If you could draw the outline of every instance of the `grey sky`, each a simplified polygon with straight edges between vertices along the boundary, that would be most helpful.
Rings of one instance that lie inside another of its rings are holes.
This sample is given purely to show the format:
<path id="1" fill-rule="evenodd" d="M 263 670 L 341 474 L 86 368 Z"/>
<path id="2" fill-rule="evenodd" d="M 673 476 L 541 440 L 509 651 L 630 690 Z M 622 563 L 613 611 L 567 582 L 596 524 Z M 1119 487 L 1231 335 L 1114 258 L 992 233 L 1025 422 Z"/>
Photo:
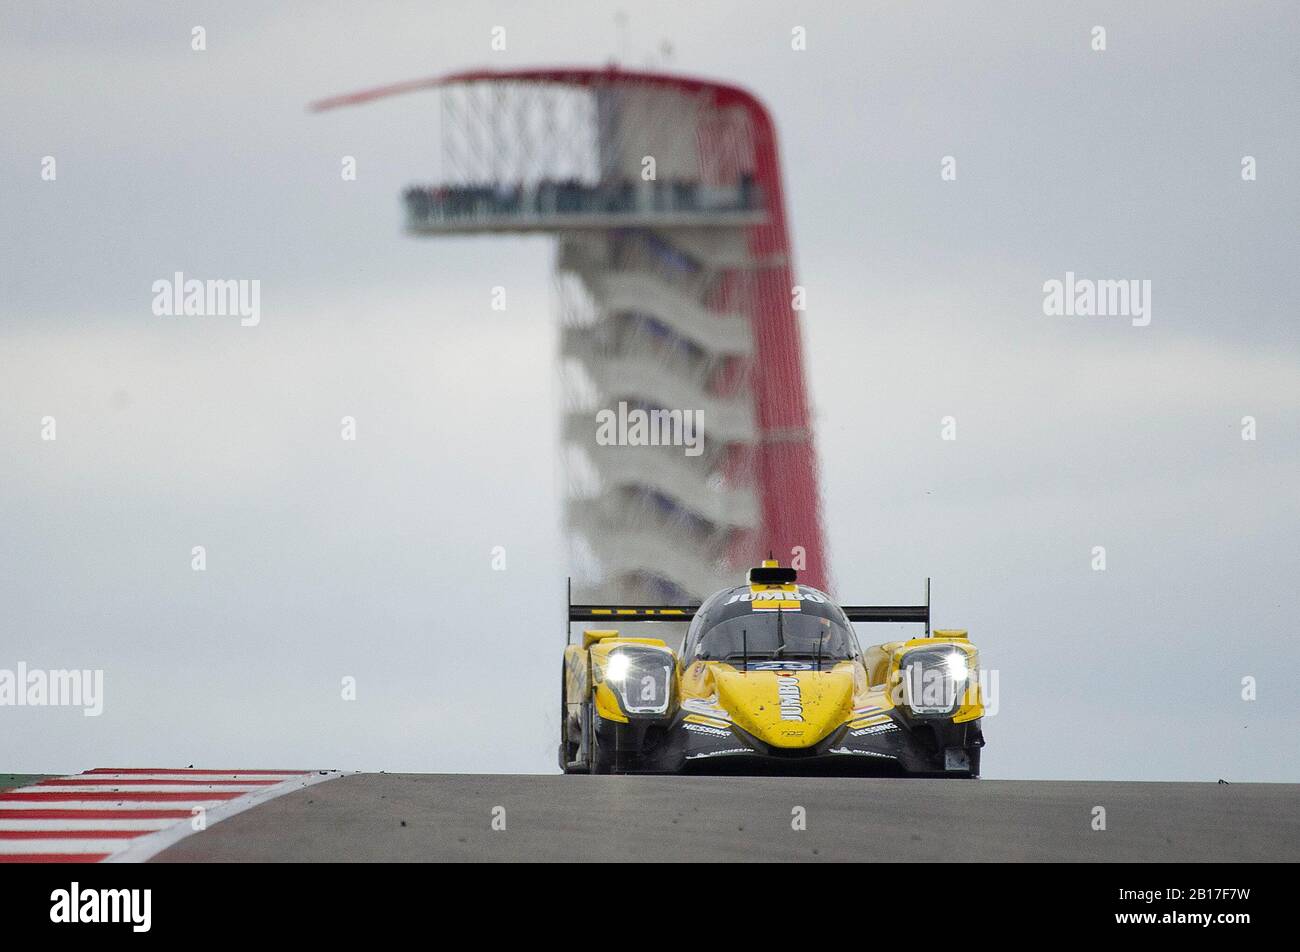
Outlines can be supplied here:
<path id="1" fill-rule="evenodd" d="M 320 96 L 476 65 L 601 64 L 620 52 L 635 67 L 669 37 L 675 69 L 742 83 L 767 100 L 779 127 L 799 280 L 808 288 L 805 342 L 818 426 L 829 547 L 838 594 L 851 601 L 908 601 L 934 576 L 937 624 L 968 629 L 1000 676 L 1000 713 L 988 722 L 985 776 L 1299 780 L 1295 675 L 1300 455 L 1296 6 L 1284 3 L 896 5 L 693 2 L 632 6 L 623 44 L 609 4 L 335 4 L 296 14 L 258 4 L 6 4 L 0 25 L 0 666 L 104 668 L 105 714 L 0 707 L 0 770 L 71 771 L 104 763 L 536 772 L 553 768 L 563 590 L 550 247 L 544 239 L 411 240 L 400 233 L 400 189 L 437 176 L 436 98 L 429 93 L 316 116 L 303 107 Z M 262 280 L 262 322 L 153 316 L 151 283 L 173 273 Z M 1152 280 L 1152 321 L 1043 316 L 1042 283 L 1065 275 Z M 358 418 L 358 442 L 338 439 L 342 415 Z M 207 546 L 208 572 L 190 571 L 190 548 Z M 508 311 L 489 309 L 491 286 L 508 287 Z M 339 701 L 342 676 L 358 678 L 358 701 Z M 341 156 L 357 156 L 359 180 L 340 180 Z M 940 181 L 941 156 L 957 157 L 958 181 Z M 507 27 L 508 51 L 488 50 L 494 25 Z M 939 419 L 956 416 L 958 440 L 939 440 Z M 808 50 L 790 51 L 793 25 L 808 27 Z M 1241 181 L 1241 156 L 1257 157 L 1258 181 Z M 40 440 L 42 416 L 58 418 L 58 441 Z M 1108 30 L 1104 54 L 1088 48 L 1094 23 Z M 192 26 L 207 28 L 207 52 L 190 51 Z M 492 546 L 507 547 L 508 571 L 491 571 Z M 1106 546 L 1108 571 L 1090 570 L 1092 546 Z M 1240 439 L 1242 416 L 1258 418 L 1259 439 Z M 57 158 L 57 182 L 40 181 L 44 155 Z M 1246 675 L 1258 678 L 1258 701 L 1239 698 Z"/>

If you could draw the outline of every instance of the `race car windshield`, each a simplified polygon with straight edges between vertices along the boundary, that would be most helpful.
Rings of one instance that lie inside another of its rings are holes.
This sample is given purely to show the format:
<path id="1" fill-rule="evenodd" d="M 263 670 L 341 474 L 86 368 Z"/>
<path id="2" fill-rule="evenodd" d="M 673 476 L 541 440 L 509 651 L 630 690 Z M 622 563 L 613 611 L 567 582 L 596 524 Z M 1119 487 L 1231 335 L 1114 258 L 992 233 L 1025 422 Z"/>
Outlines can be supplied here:
<path id="1" fill-rule="evenodd" d="M 757 660 L 782 659 L 814 660 L 818 657 L 827 661 L 848 660 L 854 656 L 854 641 L 850 632 L 838 620 L 804 611 L 785 610 L 765 612 L 747 612 L 719 622 L 702 635 L 696 655 L 706 660 L 738 660 L 745 656 Z"/>

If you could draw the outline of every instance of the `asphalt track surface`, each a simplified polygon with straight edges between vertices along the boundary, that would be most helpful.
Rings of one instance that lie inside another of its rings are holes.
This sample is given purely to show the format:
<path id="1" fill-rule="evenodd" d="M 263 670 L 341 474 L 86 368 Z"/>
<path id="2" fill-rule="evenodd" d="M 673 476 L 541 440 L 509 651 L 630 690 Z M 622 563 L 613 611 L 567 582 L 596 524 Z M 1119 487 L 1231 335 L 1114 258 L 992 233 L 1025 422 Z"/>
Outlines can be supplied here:
<path id="1" fill-rule="evenodd" d="M 1300 859 L 1300 785 L 755 777 L 677 777 L 354 774 L 280 797 L 199 832 L 157 855 L 154 861 L 845 861 L 1295 861 Z M 806 810 L 806 831 L 791 829 L 795 806 Z M 1105 808 L 1106 830 L 1093 831 L 1094 807 Z M 505 830 L 492 830 L 493 812 L 504 807 Z"/>

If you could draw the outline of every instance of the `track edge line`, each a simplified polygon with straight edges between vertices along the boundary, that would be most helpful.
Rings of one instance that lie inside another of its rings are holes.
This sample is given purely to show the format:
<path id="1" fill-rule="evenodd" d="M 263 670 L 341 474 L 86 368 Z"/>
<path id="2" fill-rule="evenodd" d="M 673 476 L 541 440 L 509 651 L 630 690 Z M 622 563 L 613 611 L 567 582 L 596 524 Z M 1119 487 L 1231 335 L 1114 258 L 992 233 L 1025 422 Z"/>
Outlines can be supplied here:
<path id="1" fill-rule="evenodd" d="M 225 802 L 205 812 L 204 830 L 193 830 L 192 823 L 181 820 L 165 828 L 134 839 L 129 846 L 106 857 L 100 863 L 138 863 L 148 861 L 166 849 L 193 835 L 203 832 L 224 820 L 286 794 L 320 783 L 330 781 L 357 771 L 331 771 L 313 771 L 308 777 L 291 777 L 274 786 L 251 792 L 245 797 Z"/>

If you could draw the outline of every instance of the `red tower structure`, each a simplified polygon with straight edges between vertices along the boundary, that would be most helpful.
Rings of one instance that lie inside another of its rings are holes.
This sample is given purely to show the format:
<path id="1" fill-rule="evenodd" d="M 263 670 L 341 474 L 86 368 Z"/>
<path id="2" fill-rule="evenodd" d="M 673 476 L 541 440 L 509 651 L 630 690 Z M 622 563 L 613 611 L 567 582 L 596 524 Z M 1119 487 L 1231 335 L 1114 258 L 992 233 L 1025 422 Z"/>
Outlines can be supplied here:
<path id="1" fill-rule="evenodd" d="M 538 232 L 557 236 L 562 308 L 561 354 L 578 368 L 570 386 L 564 431 L 571 475 L 567 519 L 575 545 L 579 597 L 678 599 L 704 596 L 768 553 L 803 566 L 801 579 L 823 588 L 830 584 L 820 517 L 818 476 L 775 127 L 766 107 L 745 89 L 704 79 L 612 68 L 483 69 L 412 81 L 319 101 L 313 109 L 330 109 L 426 89 L 441 90 L 443 150 L 450 181 L 407 191 L 409 232 L 420 235 Z M 696 460 L 594 445 L 592 413 L 617 402 L 665 411 L 700 408 L 710 449 Z"/>

